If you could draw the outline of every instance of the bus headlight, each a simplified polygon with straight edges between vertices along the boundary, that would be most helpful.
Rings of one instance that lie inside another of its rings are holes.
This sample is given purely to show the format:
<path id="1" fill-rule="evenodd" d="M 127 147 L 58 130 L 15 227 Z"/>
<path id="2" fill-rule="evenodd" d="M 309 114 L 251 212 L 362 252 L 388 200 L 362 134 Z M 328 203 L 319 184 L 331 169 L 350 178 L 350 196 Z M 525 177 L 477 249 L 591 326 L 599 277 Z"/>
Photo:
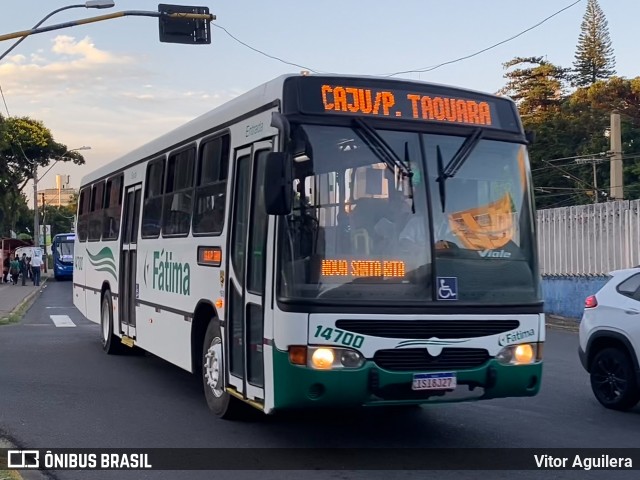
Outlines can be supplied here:
<path id="1" fill-rule="evenodd" d="M 330 369 L 333 365 L 335 358 L 333 350 L 329 348 L 319 348 L 312 352 L 311 363 L 314 368 L 319 369 Z"/>
<path id="2" fill-rule="evenodd" d="M 358 351 L 346 349 L 342 351 L 340 359 L 342 366 L 349 368 L 356 368 L 360 367 L 364 362 L 364 358 Z"/>
<path id="3" fill-rule="evenodd" d="M 542 360 L 542 344 L 536 343 L 525 343 L 523 344 L 511 345 L 503 348 L 496 356 L 496 358 L 500 363 L 510 365 L 527 365 Z"/>
<path id="4" fill-rule="evenodd" d="M 289 346 L 289 359 L 292 364 L 303 365 L 314 369 L 323 370 L 353 368 L 359 368 L 364 364 L 365 358 L 361 353 L 355 350 L 346 348 L 325 346 L 321 347 Z"/>

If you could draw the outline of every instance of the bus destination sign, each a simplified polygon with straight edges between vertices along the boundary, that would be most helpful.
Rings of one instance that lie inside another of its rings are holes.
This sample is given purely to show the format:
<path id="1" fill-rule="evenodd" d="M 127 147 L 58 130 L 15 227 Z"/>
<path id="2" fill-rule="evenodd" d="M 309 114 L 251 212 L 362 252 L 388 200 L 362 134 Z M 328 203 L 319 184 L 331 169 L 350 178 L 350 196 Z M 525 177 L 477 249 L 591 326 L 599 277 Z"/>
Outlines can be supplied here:
<path id="1" fill-rule="evenodd" d="M 439 95 L 430 95 L 401 90 L 361 88 L 347 86 L 323 84 L 321 88 L 322 101 L 325 112 L 350 113 L 358 115 L 403 118 L 470 125 L 495 127 L 496 115 L 492 110 L 493 105 L 487 101 L 480 101 L 459 97 Z"/>
<path id="2" fill-rule="evenodd" d="M 332 77 L 308 76 L 304 77 L 293 77 L 291 84 L 296 85 L 297 97 L 289 96 L 289 104 L 285 99 L 285 111 L 298 112 L 305 114 L 318 115 L 328 114 L 354 117 L 383 119 L 445 125 L 467 126 L 501 130 L 519 134 L 523 133 L 515 105 L 511 99 L 475 91 L 427 83 L 384 79 L 347 78 L 339 80 Z"/>

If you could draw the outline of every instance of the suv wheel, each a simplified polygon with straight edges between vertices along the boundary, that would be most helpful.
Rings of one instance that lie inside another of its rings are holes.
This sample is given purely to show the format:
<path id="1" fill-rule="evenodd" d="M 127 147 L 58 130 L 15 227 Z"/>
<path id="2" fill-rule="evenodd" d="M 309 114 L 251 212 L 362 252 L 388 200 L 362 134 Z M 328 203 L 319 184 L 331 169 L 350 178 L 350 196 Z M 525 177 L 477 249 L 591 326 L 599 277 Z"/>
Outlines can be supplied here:
<path id="1" fill-rule="evenodd" d="M 597 353 L 592 362 L 590 377 L 592 390 L 596 398 L 604 407 L 616 410 L 628 410 L 637 404 L 640 399 L 640 391 L 631 360 L 626 352 L 617 348 L 606 348 Z"/>

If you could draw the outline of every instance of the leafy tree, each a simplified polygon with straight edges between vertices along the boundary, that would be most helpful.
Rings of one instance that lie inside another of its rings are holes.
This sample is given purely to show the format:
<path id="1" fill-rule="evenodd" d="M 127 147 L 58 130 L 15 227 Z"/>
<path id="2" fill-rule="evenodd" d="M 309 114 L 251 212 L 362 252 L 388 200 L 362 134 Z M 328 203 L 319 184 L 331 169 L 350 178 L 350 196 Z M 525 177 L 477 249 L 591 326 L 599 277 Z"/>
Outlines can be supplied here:
<path id="1" fill-rule="evenodd" d="M 583 19 L 575 56 L 573 81 L 574 85 L 581 87 L 592 85 L 597 81 L 607 79 L 614 75 L 615 60 L 612 46 L 608 30 L 608 23 L 602 10 L 596 0 L 588 0 L 586 11 Z"/>
<path id="2" fill-rule="evenodd" d="M 570 159 L 559 162 L 546 162 L 546 160 L 587 155 L 595 155 L 610 150 L 610 140 L 607 135 L 612 111 L 617 110 L 621 115 L 623 150 L 625 157 L 624 164 L 625 198 L 640 198 L 640 77 L 631 80 L 613 76 L 609 81 L 599 81 L 588 87 L 579 89 L 563 99 L 558 110 L 533 118 L 523 118 L 524 128 L 537 130 L 537 141 L 529 148 L 536 189 L 536 203 L 539 208 L 580 204 L 593 202 L 592 192 L 594 184 L 592 164 L 579 165 Z M 608 162 L 604 161 L 596 167 L 597 183 L 600 191 L 608 191 L 610 170 Z M 606 200 L 606 196 L 599 196 L 600 201 Z"/>
<path id="3" fill-rule="evenodd" d="M 56 206 L 46 205 L 44 209 L 44 215 L 43 219 L 44 223 L 51 226 L 51 235 L 52 237 L 58 234 L 71 232 L 73 223 L 73 217 L 75 212 L 68 207 L 64 206 Z"/>
<path id="4" fill-rule="evenodd" d="M 27 205 L 27 201 L 24 195 L 12 190 L 0 193 L 0 236 L 9 237 L 11 231 L 18 233 L 24 232 L 31 233 L 33 226 L 33 214 Z"/>
<path id="5" fill-rule="evenodd" d="M 26 205 L 22 192 L 29 180 L 33 179 L 33 171 L 34 167 L 40 168 L 48 166 L 52 161 L 71 161 L 76 164 L 84 164 L 84 157 L 75 151 L 69 153 L 66 145 L 56 142 L 50 131 L 42 122 L 26 117 L 15 117 L 5 118 L 0 115 L 0 193 L 0 234 L 6 235 L 17 227 L 20 213 Z"/>
<path id="6" fill-rule="evenodd" d="M 76 164 L 84 164 L 84 157 L 76 151 L 69 153 L 66 145 L 56 142 L 50 131 L 42 122 L 26 117 L 16 117 L 4 118 L 0 115 L 0 189 L 21 192 L 32 177 L 34 165 L 39 168 L 48 166 L 51 161 L 72 161 Z"/>
<path id="7" fill-rule="evenodd" d="M 68 206 L 66 207 L 72 216 L 76 214 L 78 206 L 78 197 L 79 197 L 78 193 L 73 193 L 70 197 Z"/>
<path id="8" fill-rule="evenodd" d="M 532 117 L 558 108 L 562 101 L 565 90 L 568 70 L 547 61 L 542 57 L 517 57 L 503 64 L 505 70 L 514 67 L 519 67 L 509 71 L 504 75 L 507 80 L 505 87 L 499 93 L 510 96 L 518 105 L 522 117 Z"/>

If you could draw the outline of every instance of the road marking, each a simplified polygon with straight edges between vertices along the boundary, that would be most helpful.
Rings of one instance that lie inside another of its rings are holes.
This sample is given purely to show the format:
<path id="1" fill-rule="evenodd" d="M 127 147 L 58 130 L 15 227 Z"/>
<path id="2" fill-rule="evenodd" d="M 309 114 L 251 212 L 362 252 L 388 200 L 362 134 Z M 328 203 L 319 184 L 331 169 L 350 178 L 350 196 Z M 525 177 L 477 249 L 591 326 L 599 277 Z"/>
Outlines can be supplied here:
<path id="1" fill-rule="evenodd" d="M 75 323 L 72 321 L 68 315 L 50 315 L 51 320 L 53 321 L 57 328 L 58 327 L 76 327 Z"/>

